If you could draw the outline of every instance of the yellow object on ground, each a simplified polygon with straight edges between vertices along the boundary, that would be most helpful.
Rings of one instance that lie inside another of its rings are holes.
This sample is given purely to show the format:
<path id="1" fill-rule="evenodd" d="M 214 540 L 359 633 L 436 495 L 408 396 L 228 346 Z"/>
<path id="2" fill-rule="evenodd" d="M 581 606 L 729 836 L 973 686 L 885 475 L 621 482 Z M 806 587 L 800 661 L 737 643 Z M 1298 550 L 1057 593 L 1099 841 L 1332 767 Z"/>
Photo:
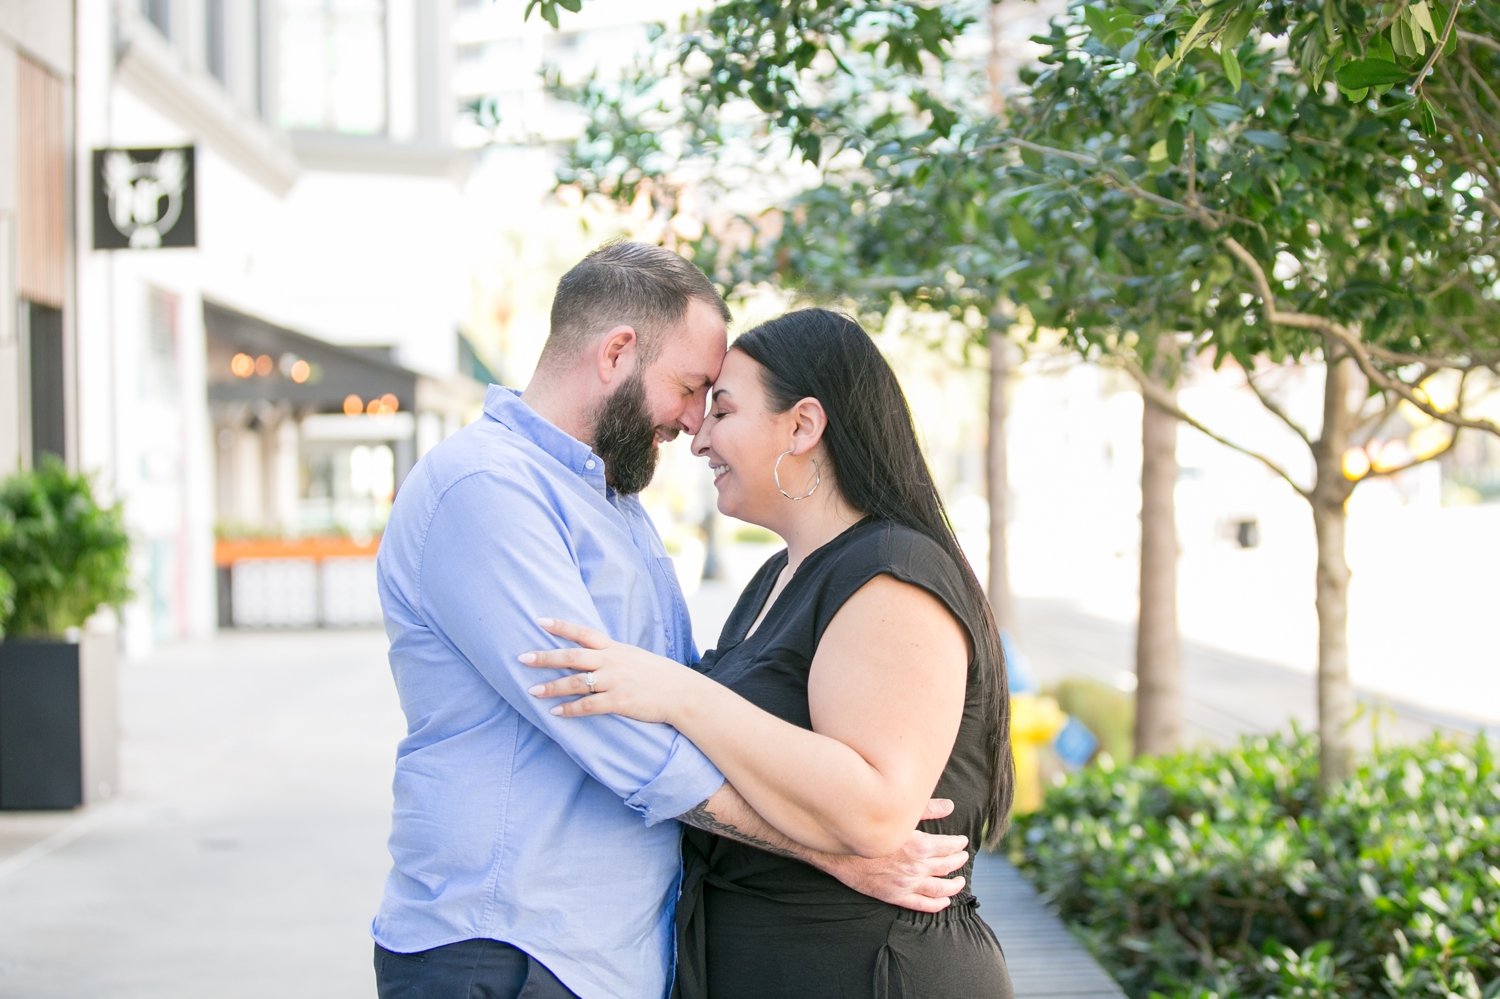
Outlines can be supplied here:
<path id="1" fill-rule="evenodd" d="M 1054 740 L 1067 721 L 1067 717 L 1054 698 L 1031 694 L 1013 694 L 1010 699 L 1011 707 L 1011 739 L 1016 771 L 1016 782 L 1013 810 L 1015 814 L 1025 814 L 1037 810 L 1041 804 L 1043 793 L 1040 774 L 1040 749 Z"/>

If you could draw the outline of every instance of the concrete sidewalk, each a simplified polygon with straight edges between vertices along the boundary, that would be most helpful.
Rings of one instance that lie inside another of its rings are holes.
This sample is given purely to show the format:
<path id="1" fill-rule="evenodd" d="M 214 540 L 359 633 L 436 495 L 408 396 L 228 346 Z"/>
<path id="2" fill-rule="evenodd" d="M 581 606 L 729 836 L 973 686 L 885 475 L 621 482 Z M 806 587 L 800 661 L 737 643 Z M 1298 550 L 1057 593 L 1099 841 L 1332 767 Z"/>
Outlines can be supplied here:
<path id="1" fill-rule="evenodd" d="M 375 631 L 224 635 L 210 642 L 178 646 L 121 669 L 122 790 L 114 800 L 69 814 L 0 813 L 0 995 L 9 999 L 170 999 L 174 997 L 362 997 L 374 994 L 368 926 L 385 877 L 391 758 L 404 726 L 385 667 L 385 635 Z"/>

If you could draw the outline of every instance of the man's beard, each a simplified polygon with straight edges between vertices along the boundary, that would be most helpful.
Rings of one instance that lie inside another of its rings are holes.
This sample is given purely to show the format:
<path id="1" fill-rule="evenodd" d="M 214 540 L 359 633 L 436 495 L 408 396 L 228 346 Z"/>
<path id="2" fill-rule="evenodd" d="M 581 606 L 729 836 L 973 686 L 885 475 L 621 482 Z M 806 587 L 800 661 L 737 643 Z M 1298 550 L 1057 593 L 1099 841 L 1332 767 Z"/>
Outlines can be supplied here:
<path id="1" fill-rule="evenodd" d="M 637 494 L 652 480 L 658 459 L 656 439 L 657 429 L 646 407 L 644 383 L 639 372 L 628 378 L 597 407 L 593 422 L 593 449 L 604 462 L 606 482 L 619 493 Z"/>

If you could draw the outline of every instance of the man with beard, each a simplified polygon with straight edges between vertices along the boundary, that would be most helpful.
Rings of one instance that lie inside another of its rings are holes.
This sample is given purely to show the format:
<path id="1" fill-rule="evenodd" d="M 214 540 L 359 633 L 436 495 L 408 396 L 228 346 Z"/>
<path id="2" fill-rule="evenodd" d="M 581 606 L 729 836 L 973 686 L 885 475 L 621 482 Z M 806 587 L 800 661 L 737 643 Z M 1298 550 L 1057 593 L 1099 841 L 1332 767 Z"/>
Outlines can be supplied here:
<path id="1" fill-rule="evenodd" d="M 671 728 L 609 716 L 571 725 L 526 691 L 539 678 L 516 660 L 521 652 L 558 644 L 538 625 L 538 614 L 560 614 L 684 663 L 697 660 L 686 608 L 666 551 L 636 495 L 653 477 L 659 444 L 697 430 L 726 349 L 727 307 L 700 270 L 668 250 L 621 241 L 592 252 L 562 278 L 554 300 L 549 336 L 533 378 L 523 394 L 491 385 L 482 417 L 423 456 L 401 486 L 376 561 L 393 674 L 409 728 L 397 751 L 390 851 L 394 862 L 373 928 L 377 985 L 381 997 L 660 997 L 670 987 L 681 821 L 805 859 L 863 892 L 911 908 L 936 911 L 962 884 L 940 878 L 965 860 L 962 838 L 915 835 L 902 854 L 878 862 L 813 854 L 765 825 L 698 750 Z"/>

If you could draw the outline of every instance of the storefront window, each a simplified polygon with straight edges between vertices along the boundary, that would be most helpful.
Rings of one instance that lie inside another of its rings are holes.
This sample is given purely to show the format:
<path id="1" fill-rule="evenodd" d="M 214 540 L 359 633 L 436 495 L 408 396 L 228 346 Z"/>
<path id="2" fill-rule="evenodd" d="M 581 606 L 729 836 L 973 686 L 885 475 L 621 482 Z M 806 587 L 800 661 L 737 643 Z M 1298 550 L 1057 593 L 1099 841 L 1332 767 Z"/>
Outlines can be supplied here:
<path id="1" fill-rule="evenodd" d="M 385 524 L 395 492 L 395 462 L 393 448 L 383 443 L 346 445 L 329 442 L 305 442 L 304 447 L 304 476 L 298 527 L 303 534 L 345 534 L 357 538 L 377 536 Z"/>

